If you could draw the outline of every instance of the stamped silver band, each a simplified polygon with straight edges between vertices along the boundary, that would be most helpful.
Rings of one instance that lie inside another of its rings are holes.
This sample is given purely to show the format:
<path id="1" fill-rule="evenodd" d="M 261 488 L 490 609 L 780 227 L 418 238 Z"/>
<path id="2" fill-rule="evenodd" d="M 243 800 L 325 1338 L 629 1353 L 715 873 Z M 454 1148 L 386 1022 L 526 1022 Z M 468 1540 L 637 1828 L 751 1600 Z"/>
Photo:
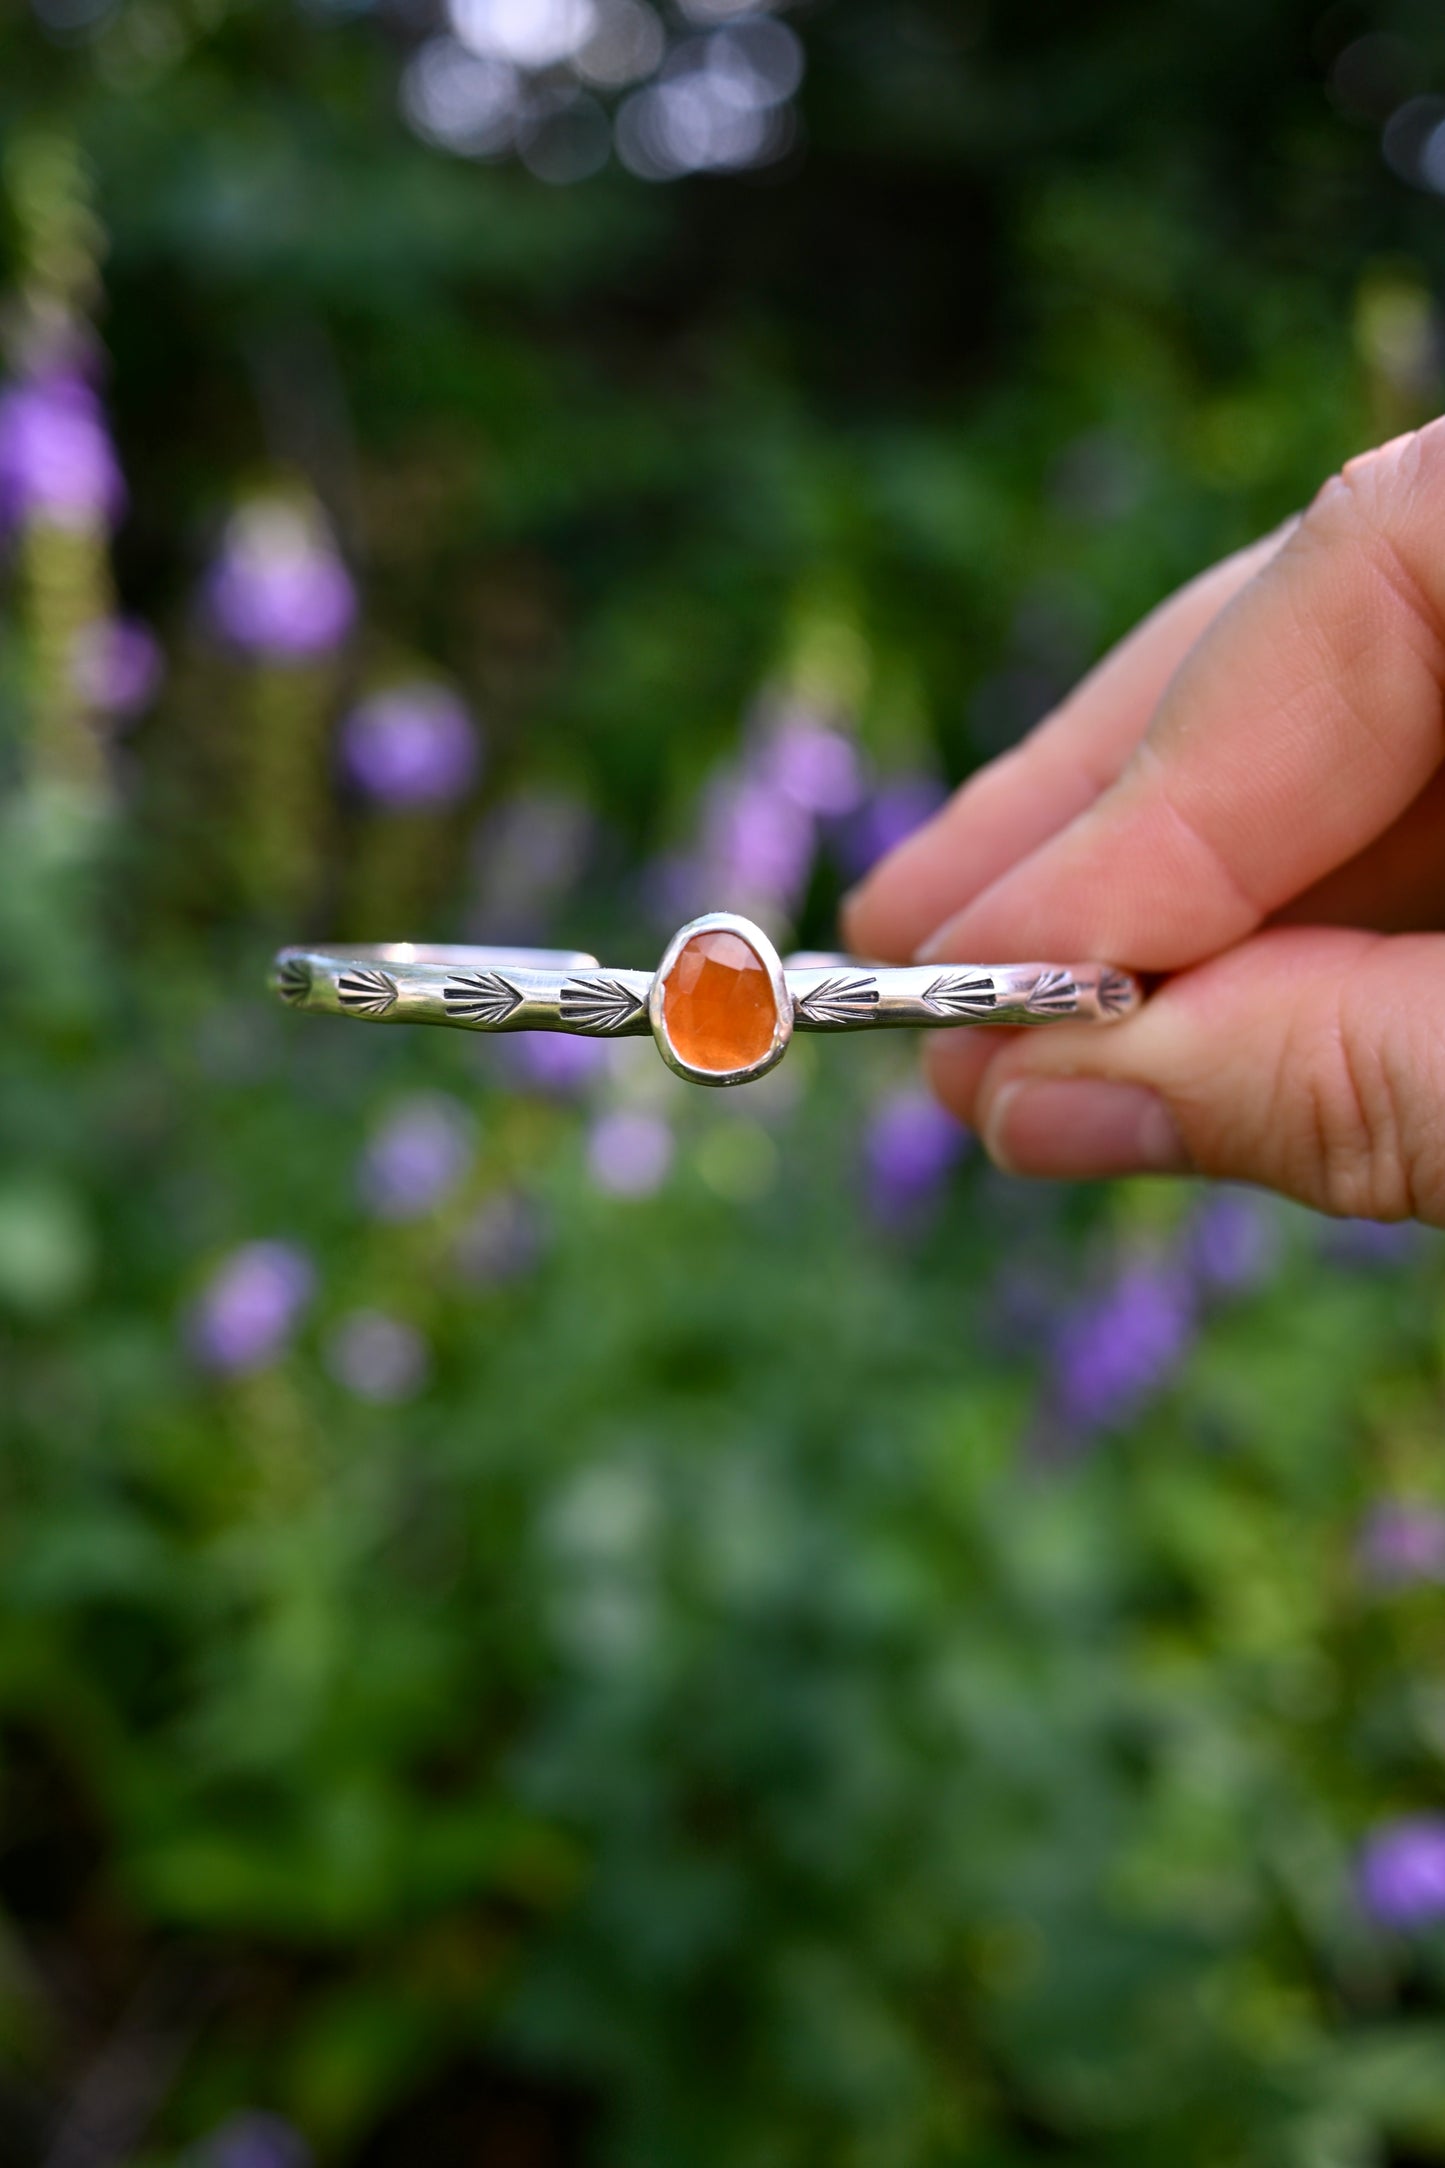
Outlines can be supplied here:
<path id="1" fill-rule="evenodd" d="M 395 943 L 337 950 L 294 947 L 279 952 L 271 983 L 284 1002 L 301 1010 L 378 1022 L 443 1025 L 480 1032 L 558 1031 L 606 1038 L 653 1035 L 669 1065 L 696 1081 L 724 1085 L 748 1081 L 780 1060 L 793 1030 L 818 1032 L 973 1026 L 1036 1026 L 1066 1022 L 1112 1023 L 1133 1012 L 1142 992 L 1133 974 L 1107 965 L 1042 963 L 881 966 L 843 955 L 800 952 L 781 960 L 762 929 L 733 914 L 717 913 L 692 921 L 673 938 L 656 972 L 605 968 L 588 952 Z M 688 1058 L 698 1047 L 684 1037 L 669 991 L 679 969 L 696 971 L 711 951 L 719 958 L 720 984 L 745 988 L 749 1016 L 737 1029 L 737 1058 L 720 1065 Z"/>

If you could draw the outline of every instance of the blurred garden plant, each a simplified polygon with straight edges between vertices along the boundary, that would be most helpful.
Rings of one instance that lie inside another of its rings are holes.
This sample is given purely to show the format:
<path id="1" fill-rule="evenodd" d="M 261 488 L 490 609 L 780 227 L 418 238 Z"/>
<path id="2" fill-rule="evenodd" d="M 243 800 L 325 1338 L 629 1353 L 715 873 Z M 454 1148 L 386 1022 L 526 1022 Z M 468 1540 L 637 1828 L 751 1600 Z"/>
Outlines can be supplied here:
<path id="1" fill-rule="evenodd" d="M 1440 1242 L 1411 1230 L 1324 1226 L 1245 1193 L 1047 1194 L 996 1176 L 914 1082 L 907 1045 L 811 1042 L 749 1092 L 690 1093 L 641 1046 L 336 1030 L 272 1011 L 259 986 L 277 935 L 568 940 L 646 962 L 694 908 L 748 909 L 783 937 L 826 942 L 839 888 L 1040 713 L 1098 648 L 1190 569 L 1281 516 L 1341 456 L 1438 403 L 1445 59 L 1438 10 L 1206 4 L 1019 13 L 851 0 L 788 9 L 710 0 L 453 0 L 445 7 L 30 0 L 0 20 L 5 289 L 0 504 L 0 2158 L 8 2168 L 602 2168 L 1402 2167 L 1445 2158 L 1445 1319 Z"/>

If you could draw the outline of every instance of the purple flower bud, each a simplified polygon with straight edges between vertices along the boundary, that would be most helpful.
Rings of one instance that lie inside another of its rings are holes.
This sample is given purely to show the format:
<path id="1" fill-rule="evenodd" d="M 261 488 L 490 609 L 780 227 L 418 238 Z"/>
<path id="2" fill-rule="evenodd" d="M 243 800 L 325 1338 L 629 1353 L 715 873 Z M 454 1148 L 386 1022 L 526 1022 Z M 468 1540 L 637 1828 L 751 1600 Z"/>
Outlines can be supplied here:
<path id="1" fill-rule="evenodd" d="M 477 730 L 461 701 L 443 686 L 418 682 L 376 693 L 356 707 L 342 725 L 341 744 L 344 773 L 364 796 L 380 805 L 398 809 L 439 809 L 463 798 L 475 780 L 481 759 Z"/>
<path id="2" fill-rule="evenodd" d="M 810 816 L 837 817 L 853 812 L 863 794 L 862 770 L 857 747 L 844 733 L 799 716 L 783 723 L 766 746 L 760 762 L 764 780 Z"/>
<path id="3" fill-rule="evenodd" d="M 1322 1247 L 1325 1255 L 1336 1263 L 1368 1269 L 1385 1269 L 1409 1263 L 1418 1255 L 1428 1238 L 1420 1225 L 1413 1222 L 1385 1222 L 1362 1219 L 1349 1219 L 1326 1224 L 1322 1233 Z"/>
<path id="4" fill-rule="evenodd" d="M 928 775 L 900 776 L 882 785 L 844 826 L 839 841 L 840 856 L 851 877 L 861 878 L 870 868 L 936 812 L 948 795 L 940 782 Z"/>
<path id="5" fill-rule="evenodd" d="M 504 1058 L 524 1084 L 558 1097 L 577 1095 L 605 1075 L 613 1063 L 613 1047 L 605 1040 L 561 1033 L 535 1031 L 509 1035 L 504 1041 Z"/>
<path id="6" fill-rule="evenodd" d="M 641 883 L 643 905 L 652 918 L 670 930 L 709 906 L 709 875 L 707 866 L 694 854 L 679 850 L 661 853 L 644 868 Z"/>
<path id="7" fill-rule="evenodd" d="M 532 1200 L 515 1190 L 501 1190 L 488 1197 L 459 1232 L 454 1251 L 456 1266 L 463 1277 L 481 1284 L 493 1284 L 515 1278 L 532 1269 L 541 1254 L 544 1232 L 543 1220 Z"/>
<path id="8" fill-rule="evenodd" d="M 1361 1847 L 1358 1866 L 1358 1890 L 1363 1907 L 1379 1925 L 1407 1931 L 1445 1920 L 1445 1814 L 1426 1813 L 1396 1819 L 1375 1827 Z"/>
<path id="9" fill-rule="evenodd" d="M 1079 1437 L 1130 1419 L 1167 1382 L 1188 1350 L 1196 1325 L 1194 1301 L 1188 1275 L 1175 1266 L 1154 1261 L 1131 1264 L 1102 1293 L 1083 1302 L 1067 1315 L 1056 1335 L 1052 1352 L 1050 1407 L 1067 1431 Z"/>
<path id="10" fill-rule="evenodd" d="M 74 372 L 59 372 L 11 384 L 0 392 L 0 525 L 9 526 L 33 520 L 76 529 L 114 524 L 125 507 L 125 489 L 95 388 Z"/>
<path id="11" fill-rule="evenodd" d="M 163 679 L 165 665 L 160 645 L 148 627 L 134 619 L 110 618 L 93 621 L 79 633 L 71 658 L 72 682 L 86 709 L 119 723 L 133 721 L 151 705 Z"/>
<path id="12" fill-rule="evenodd" d="M 868 1200 L 877 1219 L 893 1226 L 914 1218 L 936 1198 L 941 1184 L 971 1143 L 971 1134 L 928 1093 L 918 1088 L 906 1088 L 893 1093 L 874 1109 L 863 1141 Z"/>
<path id="13" fill-rule="evenodd" d="M 1056 1266 L 1052 1257 L 1039 1258 L 1025 1251 L 1022 1255 L 1003 1258 L 988 1290 L 985 1325 L 991 1343 L 1005 1353 L 1035 1361 L 1040 1347 L 1048 1343 L 1056 1328 L 1060 1305 Z"/>
<path id="14" fill-rule="evenodd" d="M 1281 1257 L 1282 1239 L 1278 1213 L 1267 1199 L 1246 1190 L 1223 1188 L 1212 1193 L 1197 1210 L 1186 1233 L 1186 1256 L 1201 1289 L 1210 1293 L 1239 1294 L 1258 1287 L 1271 1277 Z"/>
<path id="15" fill-rule="evenodd" d="M 220 1374 L 242 1374 L 263 1368 L 278 1358 L 314 1293 L 315 1275 L 311 1261 L 295 1245 L 279 1240 L 257 1240 L 240 1246 L 219 1263 L 204 1287 L 192 1313 L 190 1339 L 197 1358 L 207 1368 Z"/>
<path id="16" fill-rule="evenodd" d="M 243 509 L 230 520 L 221 550 L 204 583 L 202 599 L 206 616 L 216 632 L 243 652 L 274 659 L 299 659 L 326 653 L 340 645 L 350 632 L 356 615 L 356 591 L 318 513 L 281 500 L 262 500 Z"/>
<path id="17" fill-rule="evenodd" d="M 814 854 L 815 838 L 813 820 L 790 798 L 754 779 L 729 777 L 713 783 L 705 809 L 702 856 L 717 896 L 785 909 L 795 904 L 807 881 Z"/>
<path id="18" fill-rule="evenodd" d="M 589 1172 L 596 1187 L 618 1197 L 641 1197 L 654 1193 L 665 1180 L 675 1151 L 671 1128 L 659 1117 L 640 1110 L 616 1109 L 599 1116 L 589 1135 L 587 1154 Z"/>
<path id="19" fill-rule="evenodd" d="M 1357 1560 L 1363 1578 L 1377 1588 L 1388 1589 L 1423 1583 L 1445 1583 L 1445 1512 L 1429 1505 L 1385 1500 L 1374 1507 L 1360 1529 L 1357 1544 Z"/>
<path id="20" fill-rule="evenodd" d="M 423 1217 L 445 1201 L 459 1187 L 472 1161 L 474 1127 L 464 1106 L 442 1093 L 418 1093 L 393 1109 L 368 1145 L 361 1167 L 361 1189 L 364 1203 L 377 1219 L 400 1221 Z"/>
<path id="21" fill-rule="evenodd" d="M 375 1309 L 360 1309 L 343 1318 L 329 1335 L 325 1350 L 326 1366 L 339 1383 L 360 1399 L 383 1405 L 412 1398 L 424 1386 L 431 1366 L 428 1348 L 420 1333 L 407 1322 Z"/>
<path id="22" fill-rule="evenodd" d="M 210 2136 L 199 2153 L 203 2168 L 309 2168 L 313 2157 L 309 2146 L 294 2127 L 277 2116 L 253 2111 L 231 2118 Z"/>
<path id="23" fill-rule="evenodd" d="M 538 926 L 558 896 L 575 885 L 592 849 L 596 828 L 596 815 L 584 803 L 560 790 L 526 789 L 496 808 L 477 828 L 473 859 L 474 901 L 469 915 L 478 927 L 478 938 L 527 944 L 536 939 Z"/>

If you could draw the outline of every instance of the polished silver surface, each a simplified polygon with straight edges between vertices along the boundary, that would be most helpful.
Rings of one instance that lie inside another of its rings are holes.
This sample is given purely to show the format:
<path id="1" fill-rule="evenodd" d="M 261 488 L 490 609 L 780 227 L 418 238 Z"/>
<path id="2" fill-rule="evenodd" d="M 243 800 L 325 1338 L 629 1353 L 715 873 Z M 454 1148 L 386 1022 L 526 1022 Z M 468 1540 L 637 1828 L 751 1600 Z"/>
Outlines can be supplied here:
<path id="1" fill-rule="evenodd" d="M 841 955 L 800 952 L 781 960 L 761 928 L 732 914 L 714 913 L 692 921 L 673 937 L 656 972 L 603 968 L 589 952 L 395 943 L 337 950 L 294 947 L 279 952 L 271 983 L 284 1002 L 305 1011 L 386 1023 L 432 1024 L 485 1032 L 552 1030 L 598 1037 L 654 1036 L 664 1059 L 681 1075 L 709 1085 L 734 1085 L 761 1075 L 781 1059 L 793 1031 L 836 1032 L 878 1028 L 955 1028 L 963 1026 L 1036 1026 L 1066 1022 L 1112 1023 L 1134 1011 L 1142 993 L 1134 975 L 1107 965 L 1045 963 L 884 966 Z M 667 976 L 692 936 L 717 930 L 736 934 L 754 950 L 771 981 L 778 1016 L 769 1052 L 758 1062 L 723 1072 L 697 1070 L 682 1060 L 668 1038 L 663 1000 Z"/>
<path id="2" fill-rule="evenodd" d="M 1142 993 L 1134 975 L 1106 965 L 1034 963 L 999 965 L 961 964 L 898 967 L 873 965 L 845 955 L 808 953 L 788 956 L 784 965 L 799 1030 L 832 1031 L 871 1027 L 946 1028 L 962 1025 L 1031 1026 L 1069 1021 L 1097 1023 L 1115 1022 L 1138 1007 Z"/>

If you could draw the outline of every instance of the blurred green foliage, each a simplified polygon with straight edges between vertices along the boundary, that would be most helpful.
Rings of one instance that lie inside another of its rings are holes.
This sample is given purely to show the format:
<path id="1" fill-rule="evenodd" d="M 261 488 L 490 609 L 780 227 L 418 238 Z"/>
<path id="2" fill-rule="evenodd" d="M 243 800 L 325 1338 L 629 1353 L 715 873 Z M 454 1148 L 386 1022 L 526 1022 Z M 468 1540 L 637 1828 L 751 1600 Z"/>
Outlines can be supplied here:
<path id="1" fill-rule="evenodd" d="M 1336 463 L 1435 401 L 1445 210 L 1381 163 L 1378 112 L 1338 59 L 1363 34 L 1394 37 L 1395 98 L 1445 85 L 1438 9 L 1119 0 L 1091 8 L 836 0 L 795 17 L 807 47 L 806 149 L 775 171 L 654 188 L 613 169 L 568 189 L 421 145 L 394 111 L 403 18 L 258 0 L 121 0 L 82 37 L 10 8 L 0 32 L 14 354 L 49 293 L 98 323 L 130 508 L 114 539 L 13 544 L 5 578 L 0 886 L 0 2156 L 18 2166 L 285 2168 L 276 2126 L 209 2136 L 245 2110 L 284 2116 L 324 2164 L 616 2163 L 645 2168 L 1014 2168 L 1055 2160 L 1179 2168 L 1404 2168 L 1445 2158 L 1445 1946 L 1382 1934 L 1360 1915 L 1350 1866 L 1360 1832 L 1445 1786 L 1444 1595 L 1362 1572 L 1359 1529 L 1381 1498 L 1444 1506 L 1440 1245 L 1347 1253 L 1297 1215 L 1260 1221 L 1269 1252 L 1120 1423 L 1059 1459 L 1042 1449 L 1056 1321 L 1133 1259 L 1176 1270 L 1201 1206 L 1189 1193 L 1045 1197 L 968 1165 L 917 1227 L 869 1212 L 864 1137 L 910 1056 L 861 1041 L 794 1049 L 784 1091 L 722 1104 L 666 1080 L 649 1051 L 574 1097 L 549 1093 L 471 1040 L 315 1026 L 273 1010 L 257 988 L 277 933 L 454 934 L 504 907 L 487 880 L 519 804 L 567 799 L 591 824 L 530 930 L 643 957 L 662 942 L 638 869 L 689 843 L 699 790 L 769 683 L 847 723 L 878 772 L 959 774 L 1012 740 L 1106 643 L 1180 578 L 1295 507 Z M 196 586 L 237 501 L 280 485 L 322 503 L 360 583 L 363 629 L 345 653 L 282 669 L 227 656 L 197 621 Z M 329 787 L 326 733 L 362 684 L 416 669 L 449 676 L 483 719 L 487 775 L 465 808 L 387 821 Z M 56 657 L 111 584 L 164 634 L 170 670 L 157 707 L 114 752 L 111 802 L 46 773 L 35 751 L 69 728 Z M 186 1322 L 215 1263 L 257 1238 L 296 1243 L 317 1265 L 316 1299 L 276 1360 L 226 1378 L 196 1362 Z M 356 1172 L 380 1123 L 422 1089 L 475 1109 L 476 1147 L 460 1187 L 401 1223 L 368 1213 Z M 290 915 L 262 880 L 246 778 L 255 745 L 312 749 Z M 429 1351 L 414 1397 L 371 1404 L 346 1385 L 334 1333 L 360 1310 L 402 1320 Z M 667 1178 L 646 1197 L 599 1190 L 588 1140 L 618 1107 L 676 1134 Z M 843 869 L 822 854 L 799 930 L 823 938 Z"/>

